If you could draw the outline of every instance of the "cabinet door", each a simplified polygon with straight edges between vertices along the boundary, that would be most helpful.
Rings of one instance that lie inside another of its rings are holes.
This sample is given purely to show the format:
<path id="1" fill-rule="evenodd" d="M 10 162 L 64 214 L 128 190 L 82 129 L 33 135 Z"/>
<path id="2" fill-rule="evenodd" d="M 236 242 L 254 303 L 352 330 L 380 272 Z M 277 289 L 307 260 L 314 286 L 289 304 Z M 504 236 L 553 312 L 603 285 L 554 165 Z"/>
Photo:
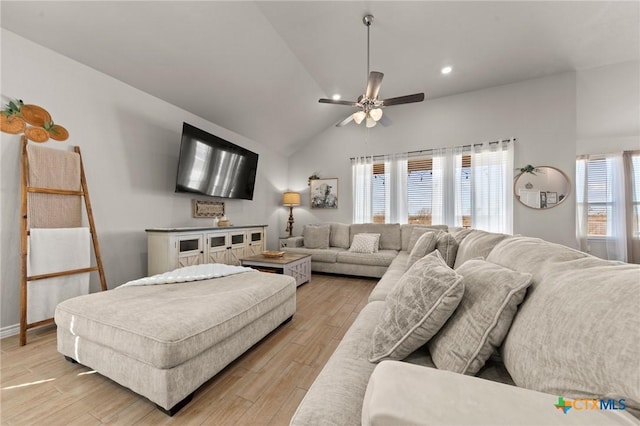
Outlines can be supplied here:
<path id="1" fill-rule="evenodd" d="M 177 248 L 177 252 L 176 267 L 184 267 L 203 263 L 203 239 L 202 235 L 184 235 L 178 237 L 176 242 Z"/>
<path id="2" fill-rule="evenodd" d="M 240 231 L 233 231 L 228 233 L 230 242 L 227 258 L 227 263 L 231 265 L 240 265 L 240 259 L 246 256 L 246 235 L 244 230 Z"/>
<path id="3" fill-rule="evenodd" d="M 227 250 L 229 245 L 227 233 L 215 232 L 217 233 L 210 233 L 206 235 L 206 245 L 207 243 L 206 259 L 207 263 L 220 263 L 224 264 L 227 263 Z"/>
<path id="4" fill-rule="evenodd" d="M 261 254 L 264 250 L 264 231 L 260 228 L 256 228 L 247 230 L 247 250 L 246 255 L 251 256 Z"/>

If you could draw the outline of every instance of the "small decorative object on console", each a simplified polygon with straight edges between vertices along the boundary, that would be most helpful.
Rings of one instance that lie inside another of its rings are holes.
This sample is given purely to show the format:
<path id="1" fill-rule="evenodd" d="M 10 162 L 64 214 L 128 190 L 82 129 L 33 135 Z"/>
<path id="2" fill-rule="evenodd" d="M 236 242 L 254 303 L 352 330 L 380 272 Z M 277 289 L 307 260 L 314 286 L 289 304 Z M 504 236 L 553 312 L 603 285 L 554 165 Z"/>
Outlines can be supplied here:
<path id="1" fill-rule="evenodd" d="M 276 258 L 283 257 L 285 253 L 285 251 L 276 251 L 268 250 L 262 252 L 262 255 L 267 258 Z"/>

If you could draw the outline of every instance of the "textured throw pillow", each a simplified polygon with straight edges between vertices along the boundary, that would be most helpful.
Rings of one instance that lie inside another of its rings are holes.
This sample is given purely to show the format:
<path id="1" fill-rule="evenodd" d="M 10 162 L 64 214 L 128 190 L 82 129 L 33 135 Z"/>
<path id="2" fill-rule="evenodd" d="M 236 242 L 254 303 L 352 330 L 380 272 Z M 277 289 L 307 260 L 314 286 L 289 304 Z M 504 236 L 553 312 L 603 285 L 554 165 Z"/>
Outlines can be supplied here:
<path id="1" fill-rule="evenodd" d="M 441 254 L 446 263 L 449 267 L 453 268 L 455 262 L 456 256 L 458 249 L 458 244 L 455 239 L 452 235 L 448 233 L 443 232 L 438 235 L 438 239 L 436 244 L 436 248 Z"/>
<path id="2" fill-rule="evenodd" d="M 386 359 L 401 360 L 426 343 L 442 326 L 456 309 L 464 293 L 462 277 L 446 265 L 439 252 L 435 251 L 416 262 L 400 279 L 385 301 L 386 305 L 385 310 L 374 331 L 369 361 L 376 362 Z"/>
<path id="3" fill-rule="evenodd" d="M 406 263 L 407 268 L 409 268 L 417 261 L 428 254 L 432 252 L 436 249 L 436 245 L 439 233 L 433 232 L 425 232 L 418 238 L 416 243 L 414 244 Z"/>
<path id="4" fill-rule="evenodd" d="M 355 235 L 350 247 L 349 252 L 370 254 L 378 252 L 378 248 L 380 236 L 380 234 L 360 233 Z"/>
<path id="5" fill-rule="evenodd" d="M 527 288 L 531 283 L 531 274 L 517 272 L 486 261 L 473 259 L 466 262 L 456 270 L 463 277 L 464 295 L 460 304 L 456 311 L 428 345 L 434 363 L 438 368 L 464 374 L 474 374 L 478 372 L 496 349 L 500 346 L 508 331 L 518 306 L 524 298 Z"/>
<path id="6" fill-rule="evenodd" d="M 330 225 L 328 224 L 323 224 L 319 225 L 305 225 L 303 230 L 304 246 L 305 248 L 318 249 L 325 249 L 329 247 Z"/>

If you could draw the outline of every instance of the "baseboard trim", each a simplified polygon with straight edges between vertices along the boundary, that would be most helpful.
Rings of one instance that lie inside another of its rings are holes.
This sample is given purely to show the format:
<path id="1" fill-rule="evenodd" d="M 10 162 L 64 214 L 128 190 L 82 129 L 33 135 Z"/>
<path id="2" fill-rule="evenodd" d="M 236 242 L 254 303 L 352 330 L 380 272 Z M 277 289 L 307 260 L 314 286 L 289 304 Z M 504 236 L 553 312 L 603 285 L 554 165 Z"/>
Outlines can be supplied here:
<path id="1" fill-rule="evenodd" d="M 15 335 L 19 334 L 20 327 L 19 324 L 13 324 L 15 325 L 8 326 L 1 328 L 0 329 L 0 339 L 1 339 Z"/>

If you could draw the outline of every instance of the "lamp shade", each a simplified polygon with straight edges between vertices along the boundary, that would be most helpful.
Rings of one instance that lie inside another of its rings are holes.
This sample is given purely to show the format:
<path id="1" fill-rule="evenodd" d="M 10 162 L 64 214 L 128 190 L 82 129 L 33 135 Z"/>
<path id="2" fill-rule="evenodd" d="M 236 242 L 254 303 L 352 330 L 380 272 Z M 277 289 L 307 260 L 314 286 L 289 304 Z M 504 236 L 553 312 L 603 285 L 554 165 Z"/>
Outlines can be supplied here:
<path id="1" fill-rule="evenodd" d="M 355 113 L 354 112 L 352 116 L 355 122 L 358 124 L 362 123 L 366 116 L 366 113 L 363 111 L 359 111 Z"/>
<path id="2" fill-rule="evenodd" d="M 282 201 L 282 205 L 285 206 L 299 206 L 301 203 L 301 198 L 299 193 L 295 192 L 287 192 L 283 193 Z"/>
<path id="3" fill-rule="evenodd" d="M 374 127 L 377 123 L 372 117 L 368 116 L 367 115 L 366 122 L 366 127 L 369 128 Z"/>
<path id="4" fill-rule="evenodd" d="M 379 121 L 383 114 L 383 112 L 381 108 L 373 108 L 369 113 L 370 117 L 375 121 Z"/>

